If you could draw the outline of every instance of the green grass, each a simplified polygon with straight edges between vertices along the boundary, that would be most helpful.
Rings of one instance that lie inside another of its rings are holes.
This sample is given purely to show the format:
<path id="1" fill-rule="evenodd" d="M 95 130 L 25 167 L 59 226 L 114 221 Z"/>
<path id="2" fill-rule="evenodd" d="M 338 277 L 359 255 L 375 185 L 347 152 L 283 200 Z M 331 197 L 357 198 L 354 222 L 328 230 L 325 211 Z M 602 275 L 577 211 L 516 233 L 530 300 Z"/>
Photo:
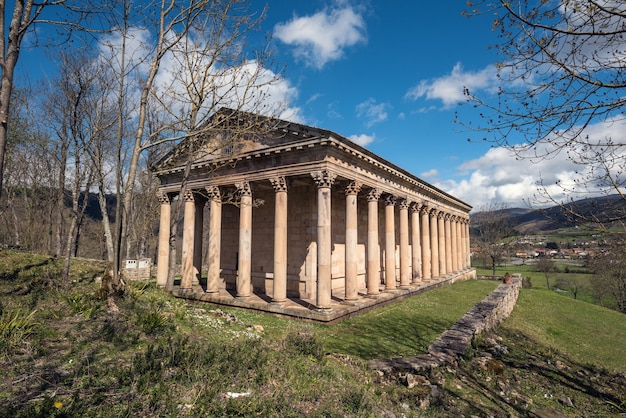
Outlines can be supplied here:
<path id="1" fill-rule="evenodd" d="M 365 359 L 392 357 L 413 356 L 427 352 L 429 344 L 452 325 L 477 302 L 491 293 L 499 283 L 494 281 L 469 280 L 429 292 L 377 309 L 327 328 L 322 329 L 318 332 L 324 340 L 327 350 L 331 352 L 338 352 Z"/>
<path id="2" fill-rule="evenodd" d="M 522 289 L 516 306 L 510 318 L 504 323 L 503 327 L 510 330 L 520 332 L 536 341 L 537 343 L 566 354 L 580 363 L 593 365 L 616 373 L 626 371 L 626 359 L 617 347 L 626 347 L 626 315 L 585 302 L 563 297 L 555 292 L 544 289 Z"/>
<path id="3" fill-rule="evenodd" d="M 0 291 L 3 311 L 30 313 L 27 332 L 0 353 L 0 416 L 32 417 L 65 416 L 107 417 L 112 416 L 309 416 L 316 417 L 391 416 L 525 416 L 527 410 L 499 392 L 516 391 L 532 400 L 528 407 L 547 406 L 575 417 L 554 399 L 543 398 L 548 392 L 572 398 L 590 416 L 611 416 L 623 401 L 614 393 L 626 393 L 626 384 L 602 371 L 626 372 L 626 365 L 620 363 L 621 349 L 626 343 L 624 316 L 544 289 L 539 278 L 531 289 L 523 289 L 513 315 L 496 330 L 498 343 L 508 346 L 509 355 L 493 361 L 502 363 L 502 376 L 476 366 L 473 359 L 488 349 L 478 340 L 475 350 L 456 367 L 439 368 L 426 377 L 442 394 L 427 407 L 419 402 L 430 389 L 429 385 L 409 389 L 396 374 L 381 375 L 368 368 L 365 360 L 378 357 L 412 356 L 424 352 L 429 344 L 478 301 L 490 293 L 499 282 L 470 280 L 435 290 L 369 312 L 335 325 L 318 325 L 256 312 L 177 300 L 155 286 L 155 282 L 130 283 L 124 297 L 115 299 L 115 306 L 99 298 L 98 285 L 93 278 L 104 272 L 104 264 L 74 259 L 70 291 L 56 283 L 56 260 L 46 257 L 4 251 L 0 253 Z M 558 361 L 570 368 L 566 371 L 554 368 Z M 576 380 L 585 380 L 585 385 L 575 386 Z M 245 394 L 236 399 L 229 394 Z"/>

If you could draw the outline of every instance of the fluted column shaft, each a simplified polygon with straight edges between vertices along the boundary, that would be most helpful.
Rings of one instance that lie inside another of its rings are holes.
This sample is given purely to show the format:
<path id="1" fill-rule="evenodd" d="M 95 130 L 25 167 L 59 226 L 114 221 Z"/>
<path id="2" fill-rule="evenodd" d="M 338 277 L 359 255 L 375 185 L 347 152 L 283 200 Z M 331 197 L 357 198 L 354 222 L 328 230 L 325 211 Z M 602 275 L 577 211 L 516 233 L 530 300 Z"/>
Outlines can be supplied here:
<path id="1" fill-rule="evenodd" d="M 368 224 L 367 247 L 367 269 L 366 273 L 367 291 L 367 295 L 378 295 L 380 291 L 380 251 L 379 246 L 378 203 L 381 193 L 378 189 L 372 189 L 367 193 L 368 209 Z"/>
<path id="2" fill-rule="evenodd" d="M 221 226 L 222 218 L 221 214 L 222 210 L 221 195 L 219 187 L 215 186 L 207 187 L 207 191 L 209 195 L 209 226 L 208 249 L 208 263 L 207 284 L 206 293 L 217 293 L 219 290 L 219 282 L 221 270 Z"/>
<path id="3" fill-rule="evenodd" d="M 166 287 L 169 264 L 169 247 L 170 231 L 171 209 L 171 203 L 169 197 L 166 193 L 159 193 L 160 209 L 160 217 L 158 243 L 157 273 L 156 282 L 158 287 Z"/>

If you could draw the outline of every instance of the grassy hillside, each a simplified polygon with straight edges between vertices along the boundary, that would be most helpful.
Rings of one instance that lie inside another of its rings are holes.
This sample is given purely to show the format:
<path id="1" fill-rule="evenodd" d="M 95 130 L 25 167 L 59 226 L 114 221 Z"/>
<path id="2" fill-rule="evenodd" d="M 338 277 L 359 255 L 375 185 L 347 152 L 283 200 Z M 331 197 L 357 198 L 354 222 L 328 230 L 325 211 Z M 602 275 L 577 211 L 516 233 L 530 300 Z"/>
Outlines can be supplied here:
<path id="1" fill-rule="evenodd" d="M 0 288 L 2 315 L 0 319 L 0 416 L 36 417 L 63 416 L 155 416 L 277 416 L 349 417 L 364 416 L 527 416 L 546 411 L 559 416 L 613 416 L 626 410 L 626 368 L 619 354 L 626 343 L 624 315 L 570 299 L 540 288 L 523 290 L 513 316 L 494 332 L 479 339 L 457 367 L 442 367 L 423 377 L 427 385 L 407 386 L 405 373 L 382 374 L 368 368 L 365 360 L 379 356 L 402 356 L 422 353 L 431 341 L 495 287 L 496 282 L 470 281 L 446 287 L 393 304 L 333 326 L 316 325 L 253 312 L 185 302 L 155 288 L 154 283 L 131 283 L 126 296 L 112 301 L 101 298 L 97 278 L 105 266 L 89 260 L 74 260 L 71 283 L 58 283 L 59 261 L 47 257 L 3 250 L 0 254 Z"/>

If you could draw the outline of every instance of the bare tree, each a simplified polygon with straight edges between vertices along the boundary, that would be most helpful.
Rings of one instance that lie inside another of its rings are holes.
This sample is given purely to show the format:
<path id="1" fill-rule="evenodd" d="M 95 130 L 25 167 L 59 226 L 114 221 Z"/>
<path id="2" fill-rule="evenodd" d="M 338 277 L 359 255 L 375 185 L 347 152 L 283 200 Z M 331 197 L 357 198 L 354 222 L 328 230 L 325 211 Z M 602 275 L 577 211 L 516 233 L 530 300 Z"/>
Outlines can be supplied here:
<path id="1" fill-rule="evenodd" d="M 500 42 L 494 47 L 501 53 L 501 60 L 496 64 L 498 83 L 497 97 L 486 95 L 482 97 L 466 89 L 466 96 L 480 111 L 478 122 L 462 123 L 471 129 L 486 134 L 483 139 L 511 149 L 521 158 L 532 160 L 550 159 L 565 155 L 577 168 L 569 183 L 546 184 L 541 180 L 535 200 L 539 203 L 559 204 L 571 220 L 607 225 L 626 219 L 625 201 L 626 171 L 626 145 L 623 136 L 615 133 L 623 130 L 626 80 L 626 5 L 623 1 L 585 0 L 533 1 L 527 0 L 478 0 L 469 2 L 468 15 L 487 13 L 495 15 L 492 27 L 499 32 Z M 621 196 L 619 200 L 608 201 L 606 206 L 585 211 L 572 202 L 598 194 Z"/>
<path id="2" fill-rule="evenodd" d="M 513 230 L 511 226 L 510 217 L 507 212 L 504 204 L 493 203 L 482 207 L 477 213 L 471 215 L 471 220 L 470 227 L 475 237 L 475 246 L 477 246 L 480 253 L 484 255 L 488 260 L 494 276 L 496 275 L 496 267 L 503 259 L 507 255 L 509 250 L 510 238 L 513 234 Z"/>
<path id="3" fill-rule="evenodd" d="M 547 289 L 551 289 L 550 280 L 552 274 L 558 271 L 557 267 L 554 261 L 550 256 L 544 255 L 539 258 L 536 264 L 537 271 L 542 272 L 546 280 L 546 285 Z"/>
<path id="4" fill-rule="evenodd" d="M 112 71 L 118 73 L 119 89 L 118 99 L 120 116 L 117 135 L 120 165 L 125 171 L 119 171 L 117 184 L 120 204 L 116 212 L 117 227 L 114 287 L 119 285 L 117 274 L 121 266 L 123 249 L 129 236 L 129 211 L 133 203 L 141 153 L 148 149 L 167 142 L 176 143 L 191 137 L 200 138 L 216 129 L 212 115 L 222 106 L 266 113 L 280 107 L 281 103 L 270 103 L 263 88 L 277 81 L 277 74 L 263 67 L 268 59 L 268 50 L 265 46 L 249 56 L 243 43 L 251 30 L 255 30 L 265 12 L 253 13 L 248 0 L 202 0 L 185 4 L 173 1 L 155 2 L 150 9 L 141 4 L 143 30 L 139 30 L 130 24 L 136 18 L 132 3 L 122 2 L 123 12 L 118 15 L 123 17 L 114 25 L 119 29 L 117 43 L 110 42 Z M 131 40 L 139 35 L 150 39 L 139 48 Z M 128 127 L 126 115 L 133 115 L 132 128 Z M 157 10 L 154 15 L 145 15 L 145 10 Z M 152 114 L 158 123 L 147 124 Z M 198 152 L 197 140 L 189 146 Z"/>
<path id="5" fill-rule="evenodd" d="M 589 265 L 595 273 L 594 279 L 591 284 L 594 296 L 597 301 L 615 308 L 622 313 L 626 313 L 626 248 L 623 236 L 619 235 L 614 235 L 606 239 L 606 246 L 597 254 L 589 260 Z"/>

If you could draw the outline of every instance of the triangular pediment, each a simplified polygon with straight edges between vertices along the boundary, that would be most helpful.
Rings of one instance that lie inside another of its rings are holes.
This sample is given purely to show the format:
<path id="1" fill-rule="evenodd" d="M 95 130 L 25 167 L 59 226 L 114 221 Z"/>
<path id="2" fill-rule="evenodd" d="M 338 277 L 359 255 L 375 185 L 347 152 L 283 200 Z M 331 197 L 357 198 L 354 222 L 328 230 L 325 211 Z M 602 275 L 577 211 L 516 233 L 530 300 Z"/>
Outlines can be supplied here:
<path id="1" fill-rule="evenodd" d="M 171 169 L 185 165 L 190 161 L 195 164 L 235 157 L 244 153 L 256 151 L 315 138 L 328 137 L 333 133 L 328 131 L 279 119 L 221 107 L 210 119 L 205 125 L 179 143 L 153 166 L 153 170 Z"/>

